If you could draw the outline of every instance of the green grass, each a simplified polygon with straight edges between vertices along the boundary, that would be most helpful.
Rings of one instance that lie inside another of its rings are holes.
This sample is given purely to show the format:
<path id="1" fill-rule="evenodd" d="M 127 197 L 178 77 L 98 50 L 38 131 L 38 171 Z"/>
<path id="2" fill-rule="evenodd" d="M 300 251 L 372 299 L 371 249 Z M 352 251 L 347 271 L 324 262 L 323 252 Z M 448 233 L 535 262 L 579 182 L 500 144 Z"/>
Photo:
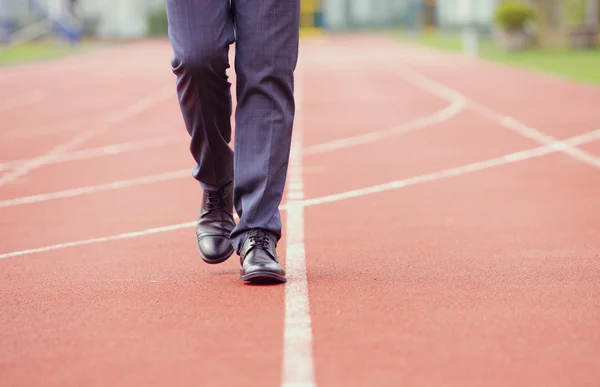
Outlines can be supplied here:
<path id="1" fill-rule="evenodd" d="M 52 42 L 33 42 L 15 46 L 0 46 L 0 66 L 10 65 L 34 61 L 44 60 L 62 57 L 76 53 L 81 50 L 81 46 L 70 46 L 66 44 L 60 44 Z"/>
<path id="2" fill-rule="evenodd" d="M 498 48 L 491 40 L 481 40 L 479 48 L 479 56 L 484 59 L 538 71 L 589 84 L 600 85 L 600 49 L 588 50 L 550 49 L 533 48 L 518 52 L 506 52 Z M 459 35 L 424 34 L 420 36 L 411 36 L 402 34 L 401 39 L 443 50 L 458 51 L 462 50 L 462 41 Z"/>

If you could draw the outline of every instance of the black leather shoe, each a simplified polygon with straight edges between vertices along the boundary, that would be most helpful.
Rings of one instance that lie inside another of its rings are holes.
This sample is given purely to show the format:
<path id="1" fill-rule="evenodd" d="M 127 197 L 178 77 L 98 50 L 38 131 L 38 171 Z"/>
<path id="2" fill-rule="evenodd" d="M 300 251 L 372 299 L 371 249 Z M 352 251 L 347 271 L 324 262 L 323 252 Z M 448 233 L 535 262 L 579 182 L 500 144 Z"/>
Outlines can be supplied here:
<path id="1" fill-rule="evenodd" d="M 229 237 L 236 224 L 233 215 L 233 183 L 229 183 L 218 191 L 204 191 L 202 206 L 196 227 L 197 243 L 201 258 L 207 263 L 212 264 L 217 264 L 225 261 L 234 253 L 234 249 Z"/>
<path id="2" fill-rule="evenodd" d="M 240 260 L 241 264 L 240 273 L 242 281 L 258 282 L 260 283 L 269 282 L 286 282 L 286 274 L 283 268 L 279 264 L 276 249 L 276 239 L 262 229 L 256 229 L 250 231 L 246 236 L 240 251 Z"/>

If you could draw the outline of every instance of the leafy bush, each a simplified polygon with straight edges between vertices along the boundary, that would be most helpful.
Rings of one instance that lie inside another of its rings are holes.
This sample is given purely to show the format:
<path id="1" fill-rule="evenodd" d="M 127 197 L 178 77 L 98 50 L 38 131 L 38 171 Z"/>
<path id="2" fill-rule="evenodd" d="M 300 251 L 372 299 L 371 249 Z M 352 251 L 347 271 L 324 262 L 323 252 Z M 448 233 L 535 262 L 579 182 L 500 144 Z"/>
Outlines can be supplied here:
<path id="1" fill-rule="evenodd" d="M 522 1 L 514 0 L 504 0 L 497 7 L 494 14 L 494 20 L 503 30 L 508 31 L 522 30 L 527 24 L 535 19 L 535 11 L 532 6 Z"/>

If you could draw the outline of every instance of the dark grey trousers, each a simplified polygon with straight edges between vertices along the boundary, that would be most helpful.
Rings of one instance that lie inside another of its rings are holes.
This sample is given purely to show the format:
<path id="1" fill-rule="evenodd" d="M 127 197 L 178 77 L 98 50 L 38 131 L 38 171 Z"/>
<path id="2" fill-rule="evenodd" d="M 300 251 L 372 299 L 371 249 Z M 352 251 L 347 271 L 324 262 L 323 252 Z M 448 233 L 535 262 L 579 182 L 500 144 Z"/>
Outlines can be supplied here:
<path id="1" fill-rule="evenodd" d="M 206 189 L 214 189 L 233 181 L 235 207 L 240 219 L 231 237 L 237 252 L 246 232 L 253 228 L 262 228 L 272 233 L 279 239 L 281 235 L 281 222 L 279 210 L 287 173 L 295 108 L 294 95 L 294 73 L 298 55 L 300 0 L 166 0 L 169 28 L 169 37 L 173 48 L 172 69 L 177 78 L 177 91 L 182 114 L 191 139 L 190 150 L 197 164 L 192 176 Z M 229 46 L 234 43 L 235 47 L 236 94 L 237 100 L 234 151 L 230 149 L 232 103 L 228 78 L 225 71 L 230 67 L 228 59 Z"/>

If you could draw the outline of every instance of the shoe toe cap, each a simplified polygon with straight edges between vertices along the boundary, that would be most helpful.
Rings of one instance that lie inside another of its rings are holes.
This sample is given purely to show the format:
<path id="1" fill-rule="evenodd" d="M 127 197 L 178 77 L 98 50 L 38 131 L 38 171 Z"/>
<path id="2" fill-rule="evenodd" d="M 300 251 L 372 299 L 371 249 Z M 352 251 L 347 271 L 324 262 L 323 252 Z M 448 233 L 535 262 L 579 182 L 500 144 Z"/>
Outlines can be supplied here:
<path id="1" fill-rule="evenodd" d="M 278 263 L 274 262 L 262 262 L 264 263 L 249 264 L 244 267 L 244 271 L 246 274 L 258 272 L 267 272 L 276 274 L 281 275 L 285 275 L 285 271 Z"/>
<path id="2" fill-rule="evenodd" d="M 219 263 L 229 258 L 233 254 L 234 250 L 232 245 L 229 239 L 225 237 L 215 236 L 206 236 L 198 238 L 198 245 L 202 259 L 209 263 Z"/>
<path id="3" fill-rule="evenodd" d="M 278 282 L 287 282 L 285 270 L 275 261 L 269 261 L 265 260 L 257 261 L 250 260 L 243 263 L 241 270 L 241 278 L 246 281 L 257 282 L 264 282 L 262 281 L 271 282 L 273 281 Z"/>

